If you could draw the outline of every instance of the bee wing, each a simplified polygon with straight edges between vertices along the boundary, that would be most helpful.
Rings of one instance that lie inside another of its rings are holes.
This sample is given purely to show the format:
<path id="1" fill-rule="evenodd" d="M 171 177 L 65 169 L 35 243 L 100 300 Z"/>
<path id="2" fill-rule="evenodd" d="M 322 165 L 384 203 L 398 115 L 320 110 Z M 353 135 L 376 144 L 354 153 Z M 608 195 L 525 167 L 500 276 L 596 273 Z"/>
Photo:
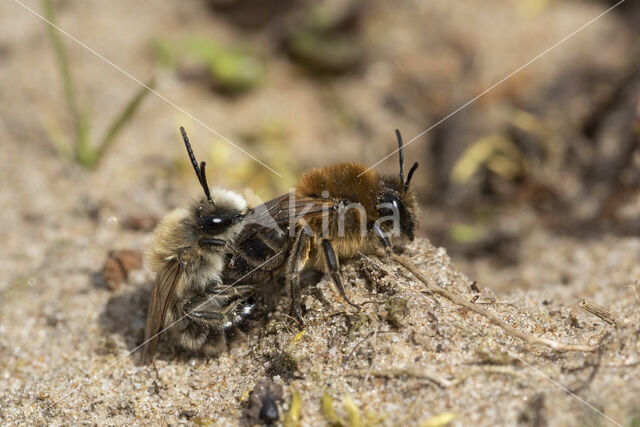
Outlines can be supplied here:
<path id="1" fill-rule="evenodd" d="M 304 217 L 321 214 L 323 212 L 330 211 L 336 207 L 338 202 L 334 199 L 304 196 L 297 196 L 292 198 L 290 192 L 269 201 L 252 209 L 252 212 L 247 216 L 246 220 L 248 227 L 241 235 L 236 244 L 242 246 L 243 243 L 251 241 L 257 234 L 265 231 L 265 229 L 272 229 L 279 233 L 284 233 L 283 229 L 288 230 L 289 225 Z"/>
<path id="2" fill-rule="evenodd" d="M 159 334 L 162 330 L 169 304 L 174 293 L 183 271 L 181 264 L 176 260 L 168 263 L 157 275 L 152 292 L 151 301 L 148 309 L 142 355 L 142 363 L 147 364 L 152 361 L 159 341 Z"/>

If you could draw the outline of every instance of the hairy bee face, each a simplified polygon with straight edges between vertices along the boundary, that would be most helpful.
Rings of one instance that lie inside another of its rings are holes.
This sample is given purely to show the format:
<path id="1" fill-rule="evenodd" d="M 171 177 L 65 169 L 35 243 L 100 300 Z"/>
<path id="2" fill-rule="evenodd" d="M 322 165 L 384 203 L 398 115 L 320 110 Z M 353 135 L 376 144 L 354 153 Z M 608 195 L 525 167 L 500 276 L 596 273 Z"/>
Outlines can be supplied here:
<path id="1" fill-rule="evenodd" d="M 415 221 L 404 202 L 396 194 L 388 192 L 390 193 L 383 193 L 378 201 L 377 209 L 380 217 L 396 217 L 400 227 L 400 232 L 404 234 L 413 242 L 414 236 Z"/>
<path id="2" fill-rule="evenodd" d="M 400 232 L 412 241 L 414 240 L 414 233 L 418 219 L 417 218 L 417 203 L 413 191 L 409 190 L 402 192 L 398 190 L 402 188 L 400 181 L 394 177 L 384 177 L 381 179 L 382 187 L 377 200 L 377 211 L 380 217 L 391 217 L 398 223 Z"/>
<path id="3" fill-rule="evenodd" d="M 224 240 L 216 237 L 225 235 L 232 227 L 240 222 L 245 216 L 243 212 L 235 209 L 220 208 L 212 206 L 210 203 L 205 202 L 204 204 L 200 204 L 196 209 L 196 221 L 198 229 L 201 235 L 201 239 L 211 240 L 210 244 L 215 246 L 215 241 L 220 242 L 220 247 L 225 244 Z"/>
<path id="4" fill-rule="evenodd" d="M 246 216 L 247 206 L 245 201 L 235 193 L 221 189 L 216 189 L 212 194 L 212 200 L 203 198 L 196 203 L 193 210 L 193 218 L 195 218 L 194 228 L 201 246 L 214 247 L 222 246 L 241 230 L 241 220 Z"/>

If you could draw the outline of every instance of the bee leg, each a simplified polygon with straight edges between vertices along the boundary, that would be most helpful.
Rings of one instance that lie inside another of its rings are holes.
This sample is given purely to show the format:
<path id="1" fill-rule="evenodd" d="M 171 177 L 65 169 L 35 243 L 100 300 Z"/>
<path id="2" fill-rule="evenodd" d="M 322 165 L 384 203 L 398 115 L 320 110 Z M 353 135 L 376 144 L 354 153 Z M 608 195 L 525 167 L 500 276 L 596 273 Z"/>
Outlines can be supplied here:
<path id="1" fill-rule="evenodd" d="M 342 296 L 346 301 L 349 304 L 355 307 L 359 307 L 359 306 L 350 301 L 346 294 L 346 292 L 343 284 L 341 278 L 339 271 L 339 264 L 338 259 L 331 244 L 328 239 L 322 239 L 322 247 L 324 255 L 325 263 L 329 271 L 329 275 Z"/>
<path id="2" fill-rule="evenodd" d="M 292 311 L 293 316 L 302 327 L 304 324 L 302 317 L 301 301 L 300 290 L 300 281 L 299 274 L 295 274 L 290 280 L 289 286 L 290 292 L 291 303 Z"/>
<path id="3" fill-rule="evenodd" d="M 380 226 L 380 224 L 376 222 L 373 226 L 373 230 L 380 241 L 385 251 L 387 259 L 389 259 L 391 255 L 392 251 L 392 245 L 388 235 Z"/>
<path id="4" fill-rule="evenodd" d="M 210 311 L 192 311 L 188 312 L 185 312 L 185 316 L 196 319 L 220 321 L 221 321 L 225 318 L 220 312 Z"/>
<path id="5" fill-rule="evenodd" d="M 202 247 L 222 247 L 226 245 L 226 242 L 223 240 L 215 238 L 201 238 L 198 243 Z"/>
<path id="6" fill-rule="evenodd" d="M 204 307 L 208 301 L 204 301 L 206 302 L 198 304 L 193 307 L 194 304 L 188 303 L 184 306 L 183 313 L 184 311 L 184 316 L 193 319 L 200 319 L 204 321 L 224 321 L 224 315 L 219 311 L 211 307 Z"/>
<path id="7" fill-rule="evenodd" d="M 292 314 L 301 325 L 303 324 L 302 317 L 300 290 L 301 286 L 300 281 L 300 274 L 307 262 L 310 249 L 311 237 L 311 232 L 305 227 L 300 229 L 297 233 L 290 256 L 287 261 L 285 273 L 286 285 L 289 290 L 291 301 Z"/>

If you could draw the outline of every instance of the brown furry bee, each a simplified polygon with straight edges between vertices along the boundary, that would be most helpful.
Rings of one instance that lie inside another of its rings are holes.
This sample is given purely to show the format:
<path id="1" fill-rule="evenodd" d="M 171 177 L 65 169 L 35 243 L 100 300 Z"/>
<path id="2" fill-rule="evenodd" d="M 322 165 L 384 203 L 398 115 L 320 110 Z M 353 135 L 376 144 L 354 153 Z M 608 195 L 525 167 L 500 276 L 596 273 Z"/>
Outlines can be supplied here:
<path id="1" fill-rule="evenodd" d="M 222 272 L 226 264 L 226 254 L 230 243 L 242 232 L 248 204 L 241 196 L 231 191 L 219 188 L 210 191 L 206 179 L 204 161 L 198 165 L 184 128 L 180 127 L 181 133 L 193 167 L 204 192 L 204 197 L 199 198 L 190 209 L 179 208 L 171 212 L 160 222 L 155 231 L 154 241 L 148 254 L 148 261 L 156 276 L 150 304 L 148 310 L 142 359 L 143 363 L 149 363 L 153 358 L 159 339 L 158 334 L 165 325 L 171 325 L 172 336 L 182 347 L 210 354 L 219 353 L 225 346 L 227 340 L 255 309 L 256 305 L 251 285 L 226 286 L 222 285 Z"/>
<path id="2" fill-rule="evenodd" d="M 281 196 L 251 210 L 243 221 L 245 226 L 231 245 L 232 251 L 228 257 L 228 262 L 223 271 L 222 282 L 246 286 L 254 286 L 282 276 L 290 296 L 293 315 L 301 322 L 300 287 L 300 275 L 305 266 L 328 273 L 332 281 L 348 303 L 352 304 L 347 297 L 339 272 L 339 261 L 354 257 L 358 252 L 373 253 L 381 247 L 390 253 L 393 239 L 407 238 L 413 240 L 418 217 L 418 209 L 415 193 L 408 188 L 413 175 L 418 166 L 417 162 L 412 166 L 405 182 L 403 165 L 404 161 L 402 137 L 396 129 L 398 144 L 400 171 L 399 176 L 383 175 L 356 163 L 344 163 L 310 170 L 302 176 L 294 192 Z"/>
<path id="3" fill-rule="evenodd" d="M 183 128 L 180 129 L 194 169 L 206 196 L 197 201 L 191 210 L 179 209 L 171 213 L 158 225 L 149 258 L 152 268 L 157 274 L 147 318 L 142 362 L 148 363 L 152 360 L 158 341 L 157 335 L 165 325 L 172 325 L 173 338 L 185 348 L 215 355 L 224 349 L 228 338 L 257 310 L 260 291 L 270 282 L 283 276 L 285 287 L 289 292 L 294 316 L 301 322 L 300 275 L 305 267 L 327 272 L 346 301 L 351 304 L 346 294 L 339 272 L 339 261 L 353 257 L 359 252 L 372 253 L 381 247 L 390 252 L 393 239 L 414 238 L 418 210 L 414 192 L 408 188 L 418 164 L 412 166 L 405 181 L 402 137 L 397 129 L 400 170 L 399 176 L 381 175 L 353 162 L 313 169 L 304 174 L 294 192 L 279 197 L 252 209 L 247 209 L 246 202 L 237 194 L 221 189 L 209 192 L 204 171 L 204 161 L 198 166 Z"/>

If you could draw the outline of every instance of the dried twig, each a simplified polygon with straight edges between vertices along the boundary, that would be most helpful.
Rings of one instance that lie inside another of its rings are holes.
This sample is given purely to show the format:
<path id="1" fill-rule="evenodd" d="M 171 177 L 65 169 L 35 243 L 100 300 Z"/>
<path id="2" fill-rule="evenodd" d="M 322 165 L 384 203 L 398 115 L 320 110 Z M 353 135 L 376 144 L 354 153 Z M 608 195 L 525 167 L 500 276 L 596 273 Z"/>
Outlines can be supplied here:
<path id="1" fill-rule="evenodd" d="M 371 358 L 370 363 L 370 365 L 367 373 L 364 378 L 363 383 L 363 387 L 367 382 L 370 376 L 372 371 L 375 364 L 375 360 L 376 352 L 374 351 Z M 374 333 L 373 339 L 374 339 L 373 347 L 375 351 L 375 349 L 377 345 L 377 331 L 378 333 L 377 329 Z"/>
<path id="2" fill-rule="evenodd" d="M 368 369 L 361 369 L 350 372 L 352 375 L 361 376 L 369 376 L 387 378 L 396 378 L 402 376 L 406 376 L 421 379 L 425 379 L 432 382 L 442 388 L 448 388 L 457 386 L 461 384 L 471 377 L 480 374 L 496 374 L 507 375 L 519 378 L 523 378 L 523 374 L 510 367 L 500 366 L 483 366 L 470 369 L 459 377 L 452 380 L 447 379 L 437 373 L 429 372 L 423 369 L 417 368 L 390 368 L 374 370 Z"/>
<path id="3" fill-rule="evenodd" d="M 557 351 L 569 351 L 592 352 L 597 351 L 597 346 L 568 344 L 553 340 L 536 336 L 519 331 L 496 316 L 461 296 L 455 294 L 443 288 L 432 285 L 424 275 L 416 266 L 403 256 L 392 254 L 393 259 L 408 270 L 427 287 L 427 291 L 437 294 L 446 298 L 455 304 L 462 306 L 486 318 L 492 323 L 500 327 L 511 335 L 524 341 L 530 345 L 538 344 L 546 346 Z"/>
<path id="4" fill-rule="evenodd" d="M 602 320 L 607 323 L 616 327 L 623 325 L 616 318 L 612 313 L 603 307 L 584 299 L 579 302 L 579 307 L 588 312 L 594 315 Z"/>
<path id="5" fill-rule="evenodd" d="M 401 376 L 408 376 L 416 378 L 429 380 L 442 388 L 446 388 L 454 386 L 458 383 L 456 380 L 449 380 L 435 373 L 431 373 L 417 368 L 391 368 L 375 370 L 361 369 L 350 372 L 350 374 L 357 376 L 370 376 L 388 378 L 395 378 Z"/>

